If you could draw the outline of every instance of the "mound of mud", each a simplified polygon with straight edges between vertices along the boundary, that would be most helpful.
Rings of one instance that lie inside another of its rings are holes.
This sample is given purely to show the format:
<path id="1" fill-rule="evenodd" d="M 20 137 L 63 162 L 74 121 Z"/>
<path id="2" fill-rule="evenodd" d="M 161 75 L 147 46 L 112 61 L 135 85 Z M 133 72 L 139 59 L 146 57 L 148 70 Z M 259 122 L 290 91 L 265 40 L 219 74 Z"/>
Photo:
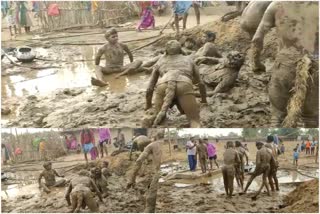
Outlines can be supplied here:
<path id="1" fill-rule="evenodd" d="M 129 156 L 127 152 L 123 153 L 121 153 L 117 155 L 113 156 L 109 163 L 109 167 L 111 171 L 115 173 L 116 175 L 121 176 L 125 175 L 133 166 L 135 162 L 129 160 Z"/>
<path id="2" fill-rule="evenodd" d="M 208 23 L 204 25 L 197 27 L 189 29 L 182 33 L 182 35 L 187 37 L 191 36 L 194 38 L 201 38 L 202 32 L 209 30 L 216 33 L 216 37 L 215 44 L 217 45 L 217 49 L 223 52 L 228 52 L 234 50 L 240 51 L 245 54 L 250 47 L 250 41 L 249 35 L 240 28 L 240 18 L 236 18 L 227 22 L 221 22 L 220 20 Z M 264 40 L 264 49 L 262 53 L 262 60 L 270 57 L 274 60 L 277 49 L 277 40 L 275 36 L 275 30 L 273 30 L 267 34 Z M 174 39 L 174 34 L 170 34 L 158 42 L 157 45 L 162 46 L 169 40 Z"/>
<path id="3" fill-rule="evenodd" d="M 280 210 L 280 212 L 289 213 L 287 212 L 300 213 L 306 212 L 311 213 L 318 213 L 319 211 L 319 181 L 317 180 L 311 180 L 313 181 L 304 182 L 304 183 L 300 185 L 286 197 L 284 201 L 286 207 Z"/>

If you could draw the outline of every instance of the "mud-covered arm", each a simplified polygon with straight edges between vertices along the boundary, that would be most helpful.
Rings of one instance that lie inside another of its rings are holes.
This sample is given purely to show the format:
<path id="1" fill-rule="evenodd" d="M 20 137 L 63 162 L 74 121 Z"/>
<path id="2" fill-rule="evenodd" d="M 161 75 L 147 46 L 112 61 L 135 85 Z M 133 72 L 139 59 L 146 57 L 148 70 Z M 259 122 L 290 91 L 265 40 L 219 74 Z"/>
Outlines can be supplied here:
<path id="1" fill-rule="evenodd" d="M 100 63 L 101 56 L 104 54 L 104 48 L 106 47 L 102 46 L 104 47 L 99 48 L 97 53 L 95 57 L 95 64 L 97 67 Z"/>
<path id="2" fill-rule="evenodd" d="M 53 170 L 55 175 L 58 177 L 65 177 L 63 175 L 57 174 L 59 173 L 55 170 Z"/>
<path id="3" fill-rule="evenodd" d="M 148 87 L 146 93 L 146 109 L 147 109 L 151 108 L 152 104 L 152 100 L 153 94 L 154 89 L 159 77 L 159 71 L 157 67 L 158 66 L 154 66 L 157 68 L 154 68 L 153 73 L 152 71 L 151 77 L 149 81 Z"/>
<path id="4" fill-rule="evenodd" d="M 103 201 L 101 193 L 92 179 L 90 179 L 90 185 L 94 190 L 97 194 L 99 198 L 100 201 L 102 202 Z"/>
<path id="5" fill-rule="evenodd" d="M 256 155 L 256 168 L 260 167 L 261 163 L 261 155 L 259 151 L 258 151 Z"/>
<path id="6" fill-rule="evenodd" d="M 221 61 L 218 60 L 220 59 L 215 57 L 199 56 L 201 57 L 197 57 L 195 60 L 195 62 L 197 65 L 204 64 L 210 64 L 212 65 L 217 64 Z"/>
<path id="7" fill-rule="evenodd" d="M 149 144 L 140 155 L 138 159 L 136 161 L 131 177 L 129 180 L 127 187 L 129 187 L 135 183 L 135 180 L 138 173 L 141 168 L 143 162 L 148 156 L 148 155 L 152 153 L 152 149 L 151 144 Z"/>
<path id="8" fill-rule="evenodd" d="M 241 160 L 239 155 L 237 151 L 236 154 L 235 161 L 236 165 L 240 165 L 241 164 Z"/>
<path id="9" fill-rule="evenodd" d="M 41 185 L 41 180 L 43 176 L 43 173 L 40 173 L 39 177 L 38 178 L 38 182 L 40 188 Z"/>
<path id="10" fill-rule="evenodd" d="M 130 50 L 127 45 L 121 43 L 122 46 L 125 52 L 127 53 L 131 63 L 132 62 L 133 62 L 134 59 L 133 58 L 132 52 Z"/>
<path id="11" fill-rule="evenodd" d="M 206 88 L 200 76 L 198 68 L 195 64 L 193 67 L 193 73 L 194 83 L 198 84 L 199 86 L 200 93 L 201 97 L 201 102 L 203 103 L 207 103 L 206 96 L 207 96 L 206 93 Z"/>
<path id="12" fill-rule="evenodd" d="M 70 181 L 69 187 L 68 185 L 67 191 L 65 195 L 65 198 L 69 206 L 71 205 L 70 196 L 72 189 L 72 184 Z"/>
<path id="13" fill-rule="evenodd" d="M 253 70 L 255 71 L 261 69 L 265 70 L 265 67 L 261 64 L 260 59 L 260 55 L 263 48 L 264 38 L 264 37 L 275 25 L 275 14 L 277 7 L 278 2 L 272 2 L 268 7 L 264 14 L 264 15 L 260 23 L 252 40 L 251 46 L 252 54 L 251 62 L 253 66 Z"/>
<path id="14" fill-rule="evenodd" d="M 248 160 L 249 158 L 247 152 L 246 153 L 245 149 L 243 149 L 243 153 L 246 159 L 246 165 L 248 165 Z"/>

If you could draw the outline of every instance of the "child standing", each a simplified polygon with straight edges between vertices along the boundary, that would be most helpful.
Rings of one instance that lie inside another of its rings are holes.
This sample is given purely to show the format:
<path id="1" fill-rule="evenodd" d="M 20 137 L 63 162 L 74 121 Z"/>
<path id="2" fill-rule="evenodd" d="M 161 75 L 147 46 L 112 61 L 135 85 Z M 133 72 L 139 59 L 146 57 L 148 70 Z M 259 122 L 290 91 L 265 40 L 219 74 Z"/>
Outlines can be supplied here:
<path id="1" fill-rule="evenodd" d="M 16 22 L 15 15 L 16 14 L 15 9 L 14 3 L 10 1 L 9 3 L 9 7 L 8 12 L 6 18 L 7 24 L 9 28 L 11 38 L 11 40 L 13 36 L 15 38 L 17 34 Z M 12 28 L 14 28 L 14 33 L 13 35 Z"/>
<path id="2" fill-rule="evenodd" d="M 296 165 L 297 168 L 298 166 L 299 153 L 296 148 L 294 150 L 293 157 L 293 161 L 294 159 L 293 164 Z"/>

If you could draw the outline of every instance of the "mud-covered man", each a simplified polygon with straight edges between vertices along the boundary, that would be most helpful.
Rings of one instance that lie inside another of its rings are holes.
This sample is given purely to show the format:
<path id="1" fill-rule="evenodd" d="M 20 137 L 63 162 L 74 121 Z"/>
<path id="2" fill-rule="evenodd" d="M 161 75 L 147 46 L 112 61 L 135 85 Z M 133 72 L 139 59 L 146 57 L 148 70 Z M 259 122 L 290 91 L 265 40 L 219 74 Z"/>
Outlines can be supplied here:
<path id="1" fill-rule="evenodd" d="M 153 90 L 156 93 L 154 107 L 151 111 L 152 118 L 142 125 L 147 127 L 156 126 L 162 122 L 166 115 L 167 110 L 175 104 L 176 104 L 181 113 L 185 113 L 190 122 L 190 127 L 200 127 L 200 110 L 194 94 L 193 84 L 197 84 L 199 87 L 202 103 L 207 103 L 206 96 L 206 89 L 201 79 L 196 65 L 195 65 L 190 57 L 182 55 L 181 46 L 179 42 L 175 40 L 172 40 L 166 43 L 166 53 L 162 56 L 154 67 L 147 90 L 146 103 L 146 109 L 150 109 L 152 106 L 152 102 Z"/>
<path id="2" fill-rule="evenodd" d="M 91 190 L 95 191 L 99 198 L 102 203 L 104 201 L 103 200 L 100 192 L 93 180 L 86 176 L 83 176 L 82 173 L 79 173 L 80 176 L 73 179 L 71 181 L 68 187 L 65 197 L 69 206 L 70 206 L 71 204 L 72 208 L 69 212 L 80 212 L 80 208 L 84 209 L 87 205 L 91 212 L 95 212 L 95 213 L 99 212 L 99 207 L 94 197 L 94 193 Z M 71 199 L 70 201 L 70 197 L 71 195 Z"/>
<path id="3" fill-rule="evenodd" d="M 207 162 L 208 156 L 207 151 L 207 147 L 204 141 L 205 140 L 199 139 L 199 144 L 196 145 L 196 154 L 198 154 L 200 165 L 202 172 L 202 173 L 206 173 L 207 169 Z"/>
<path id="4" fill-rule="evenodd" d="M 246 158 L 246 165 L 248 165 L 248 155 L 246 151 L 242 146 L 241 142 L 237 141 L 235 141 L 235 148 L 238 153 L 240 159 L 240 163 L 238 169 L 237 167 L 237 172 L 240 183 L 240 185 L 243 191 L 244 174 L 244 167 L 245 165 L 244 158 Z"/>
<path id="5" fill-rule="evenodd" d="M 251 176 L 245 188 L 243 193 L 247 193 L 246 192 L 254 179 L 258 176 L 262 174 L 263 176 L 263 181 L 261 185 L 261 186 L 257 192 L 257 193 L 251 198 L 255 200 L 262 190 L 264 186 L 266 187 L 268 195 L 270 196 L 270 191 L 269 186 L 267 182 L 267 179 L 270 173 L 270 165 L 274 164 L 275 161 L 272 155 L 264 145 L 262 142 L 256 142 L 256 146 L 258 150 L 256 154 L 256 166 L 255 170 Z"/>
<path id="6" fill-rule="evenodd" d="M 267 142 L 265 145 L 265 146 L 272 155 L 275 161 L 270 163 L 270 172 L 268 177 L 269 183 L 270 186 L 272 191 L 274 191 L 274 183 L 277 191 L 279 191 L 279 186 L 277 176 L 277 172 L 279 165 L 279 163 L 277 159 L 278 155 L 278 149 L 276 145 L 274 143 L 274 138 L 272 135 L 268 135 L 270 136 L 267 136 Z"/>
<path id="7" fill-rule="evenodd" d="M 46 193 L 47 193 L 51 192 L 50 191 L 49 187 L 63 187 L 66 181 L 65 179 L 58 179 L 60 180 L 56 181 L 56 176 L 59 177 L 64 177 L 63 175 L 59 175 L 55 169 L 52 169 L 52 163 L 50 162 L 45 162 L 43 165 L 44 169 L 40 174 L 38 180 L 39 188 L 41 188 L 41 186 Z M 41 182 L 42 176 L 45 180 L 45 184 Z"/>
<path id="8" fill-rule="evenodd" d="M 268 7 L 265 12 L 257 30 L 253 37 L 251 46 L 252 54 L 250 58 L 253 71 L 258 72 L 265 71 L 265 67 L 260 60 L 265 35 L 274 27 L 276 28 L 276 36 L 279 42 L 279 48 L 272 70 L 272 74 L 268 89 L 269 98 L 271 106 L 271 127 L 278 127 L 280 126 L 293 128 L 298 126 L 298 122 L 303 122 L 305 127 L 318 127 L 319 109 L 319 11 L 319 2 L 301 1 L 273 1 Z"/>
<path id="9" fill-rule="evenodd" d="M 124 75 L 130 73 L 136 72 L 143 62 L 138 60 L 136 61 L 133 60 L 133 56 L 127 45 L 122 43 L 118 42 L 118 33 L 115 28 L 111 28 L 106 31 L 105 36 L 107 43 L 100 48 L 99 49 L 97 55 L 96 53 L 95 62 L 96 68 L 95 72 L 96 74 L 96 78 L 92 77 L 91 80 L 92 85 L 99 86 L 106 86 L 107 84 L 103 79 L 104 74 L 121 73 L 118 75 Z M 124 57 L 125 53 L 127 53 L 131 63 L 124 66 Z M 103 55 L 105 56 L 106 63 L 104 67 L 100 66 L 100 60 Z"/>
<path id="10" fill-rule="evenodd" d="M 108 195 L 108 191 L 107 187 L 108 185 L 106 177 L 102 174 L 102 171 L 100 167 L 97 167 L 93 168 L 91 172 L 92 172 L 93 181 L 94 181 L 97 187 L 101 193 L 103 198 L 107 197 Z"/>
<path id="11" fill-rule="evenodd" d="M 154 213 L 155 211 L 158 186 L 158 181 L 160 177 L 160 173 L 159 173 L 161 162 L 161 158 L 162 154 L 161 149 L 161 144 L 163 136 L 163 133 L 157 133 L 156 139 L 146 147 L 139 157 L 136 161 L 133 171 L 129 179 L 127 184 L 127 188 L 133 187 L 135 184 L 136 177 L 139 171 L 140 170 L 144 160 L 146 160 L 149 155 L 152 156 L 153 167 L 152 174 L 148 175 L 153 178 L 152 179 L 150 185 L 147 185 L 148 189 L 146 195 L 146 202 L 145 206 L 144 213 Z"/>
<path id="12" fill-rule="evenodd" d="M 131 161 L 132 156 L 132 152 L 135 151 L 140 151 L 142 152 L 146 146 L 150 144 L 151 142 L 151 141 L 148 137 L 144 135 L 138 134 L 137 136 L 133 138 L 132 142 L 132 146 L 130 150 L 129 160 L 130 159 Z"/>
<path id="13" fill-rule="evenodd" d="M 103 161 L 101 171 L 102 175 L 106 178 L 110 177 L 111 175 L 112 177 L 112 174 L 109 168 L 109 162 L 107 161 Z"/>
<path id="14" fill-rule="evenodd" d="M 199 57 L 194 61 L 198 64 L 204 63 L 210 65 L 200 65 L 200 73 L 203 77 L 204 82 L 208 85 L 214 88 L 213 94 L 226 92 L 232 88 L 237 80 L 239 71 L 244 62 L 244 55 L 237 51 L 232 51 L 227 54 L 226 58 L 206 57 Z M 210 66 L 214 64 L 218 64 L 215 66 Z"/>
<path id="15" fill-rule="evenodd" d="M 233 186 L 235 174 L 235 167 L 240 164 L 240 159 L 238 154 L 234 148 L 234 144 L 232 141 L 228 141 L 226 145 L 226 150 L 223 155 L 224 164 L 222 168 L 222 172 L 226 194 L 227 197 L 230 198 L 232 197 L 234 187 Z"/>

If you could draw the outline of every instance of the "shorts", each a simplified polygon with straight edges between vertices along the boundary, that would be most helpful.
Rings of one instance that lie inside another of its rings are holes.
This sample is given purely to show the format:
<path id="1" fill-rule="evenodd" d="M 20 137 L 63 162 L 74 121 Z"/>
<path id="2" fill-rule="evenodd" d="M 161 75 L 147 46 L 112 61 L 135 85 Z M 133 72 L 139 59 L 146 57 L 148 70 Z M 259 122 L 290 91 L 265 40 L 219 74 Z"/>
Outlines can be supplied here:
<path id="1" fill-rule="evenodd" d="M 106 139 L 102 141 L 99 141 L 99 145 L 102 146 L 103 146 L 104 143 L 108 144 L 106 143 L 108 143 L 108 139 Z"/>
<path id="2" fill-rule="evenodd" d="M 86 143 L 88 144 L 84 144 L 82 145 L 83 153 L 85 153 L 85 154 L 90 152 L 93 147 L 94 147 L 93 143 Z"/>
<path id="3" fill-rule="evenodd" d="M 217 155 L 213 155 L 215 156 L 209 157 L 209 160 L 214 160 L 212 159 L 216 160 L 217 159 Z"/>

